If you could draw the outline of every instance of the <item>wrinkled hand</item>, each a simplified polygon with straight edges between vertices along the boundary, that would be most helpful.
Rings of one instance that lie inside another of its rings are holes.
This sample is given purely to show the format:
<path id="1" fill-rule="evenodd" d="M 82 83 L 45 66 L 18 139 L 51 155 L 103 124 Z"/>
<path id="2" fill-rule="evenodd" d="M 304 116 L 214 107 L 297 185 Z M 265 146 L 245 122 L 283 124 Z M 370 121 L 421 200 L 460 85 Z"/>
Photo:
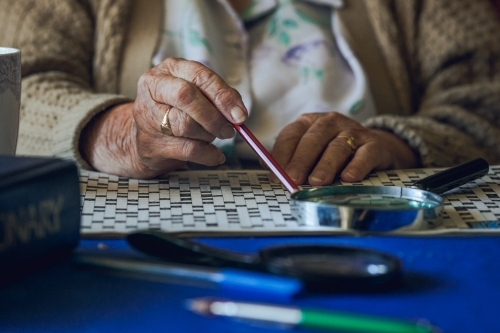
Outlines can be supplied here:
<path id="1" fill-rule="evenodd" d="M 87 128 L 87 140 L 81 147 L 88 162 L 98 170 L 119 175 L 137 178 L 150 178 L 178 169 L 186 160 L 213 167 L 226 161 L 221 151 L 210 143 L 217 137 L 223 139 L 232 138 L 236 133 L 231 123 L 239 124 L 246 120 L 248 114 L 238 92 L 225 83 L 217 74 L 199 63 L 176 58 L 169 58 L 143 75 L 139 80 L 137 97 L 135 102 L 114 107 L 95 119 Z M 169 107 L 168 117 L 173 135 L 166 135 L 161 132 L 160 124 Z"/>
<path id="2" fill-rule="evenodd" d="M 306 183 L 313 185 L 328 185 L 332 183 L 336 175 L 340 174 L 341 179 L 348 182 L 361 181 L 371 170 L 379 170 L 418 167 L 418 156 L 409 146 L 393 134 L 382 130 L 367 129 L 355 121 L 341 114 L 334 112 L 328 113 L 312 113 L 302 115 L 294 122 L 286 126 L 279 134 L 272 150 L 272 155 L 294 181 L 299 185 Z M 355 150 L 348 143 L 349 137 L 354 139 Z M 277 181 L 272 175 L 270 180 Z"/>

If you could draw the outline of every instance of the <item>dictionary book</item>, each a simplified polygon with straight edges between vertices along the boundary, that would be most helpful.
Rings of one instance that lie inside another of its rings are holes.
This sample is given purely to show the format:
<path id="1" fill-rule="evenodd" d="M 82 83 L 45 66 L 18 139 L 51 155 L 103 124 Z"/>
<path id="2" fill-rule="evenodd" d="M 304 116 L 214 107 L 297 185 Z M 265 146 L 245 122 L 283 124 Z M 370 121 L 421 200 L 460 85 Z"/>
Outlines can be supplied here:
<path id="1" fill-rule="evenodd" d="M 70 253 L 78 244 L 80 236 L 80 213 L 79 180 L 78 170 L 75 164 L 71 161 L 54 158 L 7 156 L 0 155 L 0 284 L 6 283 L 24 274 L 32 272 L 56 262 Z"/>

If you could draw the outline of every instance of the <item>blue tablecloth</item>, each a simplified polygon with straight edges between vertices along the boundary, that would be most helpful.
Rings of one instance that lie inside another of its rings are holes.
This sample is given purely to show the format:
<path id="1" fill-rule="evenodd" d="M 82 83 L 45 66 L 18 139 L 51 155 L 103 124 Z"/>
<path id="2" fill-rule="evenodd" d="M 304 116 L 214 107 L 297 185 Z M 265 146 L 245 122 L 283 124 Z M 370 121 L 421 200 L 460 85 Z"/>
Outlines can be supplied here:
<path id="1" fill-rule="evenodd" d="M 233 321 L 222 318 L 207 318 L 192 313 L 184 307 L 188 299 L 207 296 L 318 308 L 407 319 L 425 319 L 438 327 L 444 332 L 463 333 L 478 332 L 500 332 L 500 289 L 499 285 L 500 277 L 500 237 L 435 237 L 429 238 L 405 237 L 265 237 L 261 238 L 203 238 L 198 241 L 219 247 L 245 252 L 254 252 L 265 246 L 289 243 L 338 244 L 360 246 L 379 250 L 396 255 L 401 259 L 404 269 L 404 282 L 401 288 L 387 292 L 371 293 L 340 293 L 321 295 L 310 295 L 289 301 L 268 299 L 254 296 L 224 294 L 216 290 L 197 287 L 131 279 L 85 269 L 77 266 L 69 260 L 18 280 L 0 288 L 0 332 L 220 332 L 278 332 L 283 329 Z M 78 251 L 100 251 L 97 244 L 104 243 L 110 252 L 133 253 L 124 240 L 82 240 Z"/>

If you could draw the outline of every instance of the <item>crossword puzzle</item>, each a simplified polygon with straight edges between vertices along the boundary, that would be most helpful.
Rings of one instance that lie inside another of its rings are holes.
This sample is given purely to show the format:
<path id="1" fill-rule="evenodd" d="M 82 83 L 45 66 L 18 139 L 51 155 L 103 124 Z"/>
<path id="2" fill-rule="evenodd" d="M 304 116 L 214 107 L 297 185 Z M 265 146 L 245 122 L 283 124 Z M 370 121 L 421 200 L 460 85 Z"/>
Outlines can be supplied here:
<path id="1" fill-rule="evenodd" d="M 170 232 L 195 231 L 237 231 L 274 232 L 298 230 L 304 230 L 291 215 L 288 191 L 280 184 L 269 183 L 268 172 L 263 170 L 207 171 L 185 171 L 172 173 L 166 178 L 147 180 L 128 179 L 102 173 L 80 170 L 82 220 L 81 229 L 83 235 L 90 235 L 115 233 L 121 234 L 142 229 L 155 229 Z M 500 230 L 500 166 L 491 167 L 488 175 L 480 179 L 446 193 L 442 228 L 466 230 Z M 373 173 L 360 183 L 336 183 L 348 186 L 377 185 L 409 187 L 415 181 L 439 171 L 439 169 L 420 169 L 416 170 L 399 170 Z"/>

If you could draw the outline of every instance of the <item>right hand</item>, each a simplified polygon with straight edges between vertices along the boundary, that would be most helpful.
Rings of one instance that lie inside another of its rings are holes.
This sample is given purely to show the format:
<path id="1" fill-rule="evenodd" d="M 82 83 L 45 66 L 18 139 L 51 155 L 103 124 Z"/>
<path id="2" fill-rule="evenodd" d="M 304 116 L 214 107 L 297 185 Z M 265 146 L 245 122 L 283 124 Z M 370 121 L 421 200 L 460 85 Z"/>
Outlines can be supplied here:
<path id="1" fill-rule="evenodd" d="M 197 62 L 176 58 L 169 58 L 140 77 L 136 102 L 117 106 L 105 112 L 89 124 L 86 129 L 87 140 L 79 145 L 87 161 L 97 170 L 128 177 L 139 178 L 152 178 L 179 168 L 186 161 L 212 166 L 224 163 L 225 158 L 221 151 L 211 143 L 216 138 L 225 139 L 233 137 L 235 133 L 232 124 L 241 124 L 246 120 L 248 113 L 238 92 L 227 84 L 214 72 Z M 161 132 L 160 124 L 169 107 L 173 107 L 167 115 L 174 135 L 170 136 Z"/>

